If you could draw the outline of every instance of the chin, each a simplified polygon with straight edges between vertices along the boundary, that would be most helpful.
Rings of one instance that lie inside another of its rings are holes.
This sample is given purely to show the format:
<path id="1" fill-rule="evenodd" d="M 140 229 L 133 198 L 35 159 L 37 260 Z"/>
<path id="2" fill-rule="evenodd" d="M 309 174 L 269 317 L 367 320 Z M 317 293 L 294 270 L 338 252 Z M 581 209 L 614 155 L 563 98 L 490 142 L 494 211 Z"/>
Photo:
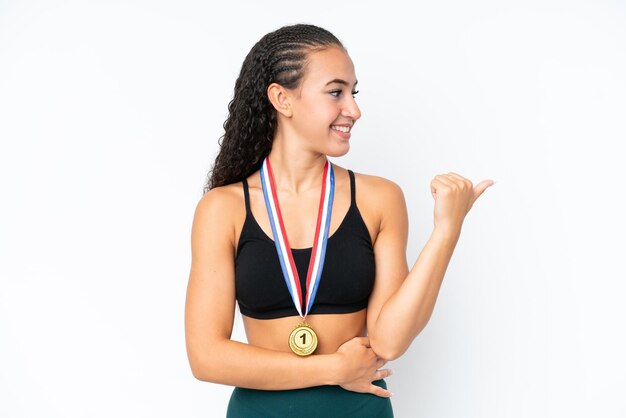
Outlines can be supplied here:
<path id="1" fill-rule="evenodd" d="M 344 147 L 339 147 L 331 149 L 326 152 L 326 155 L 330 157 L 341 157 L 347 154 L 350 148 L 349 144 L 345 144 L 347 145 Z"/>

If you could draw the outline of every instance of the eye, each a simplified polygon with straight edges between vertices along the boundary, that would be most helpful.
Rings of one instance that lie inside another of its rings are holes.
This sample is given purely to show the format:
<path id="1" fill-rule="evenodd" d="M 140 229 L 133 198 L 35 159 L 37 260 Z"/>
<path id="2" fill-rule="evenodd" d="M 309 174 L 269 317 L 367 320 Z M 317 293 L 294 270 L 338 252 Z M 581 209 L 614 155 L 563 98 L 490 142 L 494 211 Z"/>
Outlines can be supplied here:
<path id="1" fill-rule="evenodd" d="M 342 94 L 342 90 L 338 89 L 340 90 L 333 90 L 328 93 L 334 97 L 338 97 Z M 353 97 L 360 92 L 357 90 L 353 91 L 352 90 L 351 94 Z"/>

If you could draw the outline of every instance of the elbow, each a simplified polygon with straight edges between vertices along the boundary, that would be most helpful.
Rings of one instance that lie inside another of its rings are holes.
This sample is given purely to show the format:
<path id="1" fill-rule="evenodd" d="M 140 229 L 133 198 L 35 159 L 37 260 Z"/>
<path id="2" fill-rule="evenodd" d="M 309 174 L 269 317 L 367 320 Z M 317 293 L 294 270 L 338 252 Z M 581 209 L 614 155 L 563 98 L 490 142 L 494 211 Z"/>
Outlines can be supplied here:
<path id="1" fill-rule="evenodd" d="M 224 344 L 222 340 L 212 339 L 213 340 L 192 341 L 188 341 L 187 346 L 187 356 L 192 375 L 198 380 L 205 382 L 224 384 L 230 376 L 228 363 L 229 365 L 228 345 Z"/>
<path id="2" fill-rule="evenodd" d="M 400 349 L 393 347 L 388 347 L 390 348 L 385 348 L 381 350 L 381 354 L 379 354 L 375 351 L 379 357 L 388 362 L 388 361 L 392 361 L 397 359 L 402 355 L 403 355 L 406 350 L 404 349 Z"/>
<path id="3" fill-rule="evenodd" d="M 200 381 L 206 382 L 210 382 L 211 380 L 210 376 L 209 375 L 204 368 L 201 367 L 197 365 L 191 365 L 191 371 L 194 378 Z"/>
<path id="4" fill-rule="evenodd" d="M 369 335 L 370 346 L 377 356 L 387 361 L 395 360 L 402 356 L 408 349 L 413 340 L 419 335 L 426 325 L 428 318 L 423 324 L 418 326 L 412 330 L 400 331 L 387 329 L 382 334 L 377 332 Z"/>
<path id="5" fill-rule="evenodd" d="M 211 372 L 211 368 L 204 364 L 198 361 L 194 361 L 190 360 L 190 366 L 192 374 L 197 380 L 205 382 L 213 382 L 214 380 Z"/>
<path id="6" fill-rule="evenodd" d="M 390 361 L 395 360 L 404 354 L 404 353 L 408 347 L 406 347 L 391 343 L 388 341 L 379 341 L 374 338 L 370 337 L 370 345 L 375 354 L 380 358 L 386 361 Z"/>
<path id="7" fill-rule="evenodd" d="M 191 353 L 189 356 L 189 363 L 192 374 L 199 381 L 215 383 L 220 383 L 220 376 L 218 364 L 213 361 L 209 361 L 210 357 L 204 356 L 195 356 Z"/>

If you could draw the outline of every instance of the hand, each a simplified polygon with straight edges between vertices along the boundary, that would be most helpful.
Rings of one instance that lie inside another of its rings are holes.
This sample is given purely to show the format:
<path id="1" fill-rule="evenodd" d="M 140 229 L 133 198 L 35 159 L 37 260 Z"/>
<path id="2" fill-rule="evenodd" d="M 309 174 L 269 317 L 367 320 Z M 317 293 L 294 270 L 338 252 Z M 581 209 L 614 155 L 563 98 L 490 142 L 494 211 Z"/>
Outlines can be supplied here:
<path id="1" fill-rule="evenodd" d="M 448 174 L 436 175 L 431 182 L 431 192 L 435 200 L 434 217 L 435 228 L 440 228 L 446 230 L 459 231 L 466 215 L 469 211 L 477 199 L 487 188 L 495 183 L 493 180 L 488 179 L 481 182 L 477 185 L 473 186 L 471 181 L 453 172 L 449 172 Z"/>
<path id="2" fill-rule="evenodd" d="M 356 337 L 341 345 L 335 354 L 340 359 L 338 371 L 340 376 L 337 383 L 344 389 L 356 392 L 369 393 L 382 397 L 391 397 L 391 392 L 383 388 L 372 384 L 372 382 L 389 376 L 393 373 L 390 369 L 379 370 L 386 362 L 386 360 L 379 358 L 370 347 L 368 337 Z"/>

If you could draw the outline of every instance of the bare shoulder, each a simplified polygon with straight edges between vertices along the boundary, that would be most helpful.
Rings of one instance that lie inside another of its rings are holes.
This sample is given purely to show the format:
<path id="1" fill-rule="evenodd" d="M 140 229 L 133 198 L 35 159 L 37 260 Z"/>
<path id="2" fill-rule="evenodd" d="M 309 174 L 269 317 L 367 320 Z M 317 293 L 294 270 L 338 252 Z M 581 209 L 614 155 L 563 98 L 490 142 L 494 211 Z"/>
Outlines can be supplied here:
<path id="1" fill-rule="evenodd" d="M 226 236 L 234 242 L 234 231 L 240 217 L 245 214 L 245 210 L 242 187 L 240 183 L 235 183 L 227 185 L 213 188 L 204 194 L 199 200 L 196 206 L 194 217 L 194 232 L 201 233 L 219 233 L 222 237 L 226 238 Z"/>
<path id="2" fill-rule="evenodd" d="M 386 178 L 379 176 L 355 172 L 356 194 L 357 205 L 367 226 L 374 244 L 378 241 L 379 233 L 391 223 L 400 221 L 399 229 L 406 229 L 407 210 L 403 192 L 400 186 L 395 182 Z"/>
<path id="3" fill-rule="evenodd" d="M 241 185 L 237 183 L 227 185 L 213 188 L 204 194 L 199 201 L 196 209 L 199 211 L 207 211 L 219 209 L 233 209 L 233 206 L 241 205 L 242 194 Z"/>
<path id="4" fill-rule="evenodd" d="M 404 204 L 404 195 L 402 189 L 396 182 L 380 176 L 360 173 L 355 173 L 355 178 L 359 199 L 366 202 L 373 207 L 383 209 L 390 205 Z"/>

